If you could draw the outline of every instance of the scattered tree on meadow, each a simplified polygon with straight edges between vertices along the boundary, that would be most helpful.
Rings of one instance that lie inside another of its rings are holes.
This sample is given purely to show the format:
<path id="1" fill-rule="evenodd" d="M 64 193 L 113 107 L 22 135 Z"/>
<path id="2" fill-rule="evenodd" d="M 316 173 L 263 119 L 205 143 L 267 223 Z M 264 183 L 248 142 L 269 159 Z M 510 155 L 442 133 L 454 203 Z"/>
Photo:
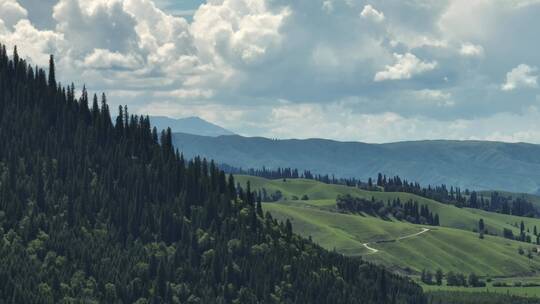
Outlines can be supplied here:
<path id="1" fill-rule="evenodd" d="M 443 271 L 440 269 L 438 269 L 435 274 L 435 276 L 436 284 L 440 286 L 442 285 L 443 275 Z"/>

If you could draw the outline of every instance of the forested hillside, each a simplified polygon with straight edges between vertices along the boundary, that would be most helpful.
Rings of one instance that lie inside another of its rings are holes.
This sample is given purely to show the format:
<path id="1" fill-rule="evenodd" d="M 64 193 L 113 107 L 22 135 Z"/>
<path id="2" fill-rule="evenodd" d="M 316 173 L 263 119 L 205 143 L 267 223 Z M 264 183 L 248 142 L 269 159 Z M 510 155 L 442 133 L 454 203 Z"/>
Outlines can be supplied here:
<path id="1" fill-rule="evenodd" d="M 49 72 L 31 67 L 15 53 L 10 60 L 2 46 L 0 55 L 0 303 L 259 303 L 426 303 L 419 286 L 373 265 L 326 250 L 293 233 L 290 223 L 280 224 L 269 214 L 264 214 L 251 189 L 237 190 L 232 176 L 228 177 L 211 162 L 202 159 L 186 160 L 173 149 L 170 130 L 161 133 L 151 127 L 148 118 L 129 115 L 127 108 L 121 108 L 113 124 L 105 96 L 91 96 L 83 89 L 81 97 L 76 99 L 73 86 L 61 87 L 56 81 L 52 56 Z"/>

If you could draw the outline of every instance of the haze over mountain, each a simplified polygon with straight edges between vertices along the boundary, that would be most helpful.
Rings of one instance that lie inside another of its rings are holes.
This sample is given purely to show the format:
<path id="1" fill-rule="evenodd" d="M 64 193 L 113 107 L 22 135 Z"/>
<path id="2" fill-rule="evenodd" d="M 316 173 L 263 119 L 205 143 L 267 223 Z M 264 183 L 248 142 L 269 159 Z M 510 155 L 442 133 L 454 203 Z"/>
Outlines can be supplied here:
<path id="1" fill-rule="evenodd" d="M 178 133 L 173 138 L 174 144 L 188 157 L 199 155 L 236 167 L 249 168 L 262 168 L 291 167 L 311 170 L 315 173 L 326 174 L 334 174 L 338 177 L 357 177 L 363 179 L 374 177 L 380 172 L 390 175 L 396 175 L 425 184 L 444 184 L 479 190 L 489 190 L 493 189 L 519 192 L 538 193 L 540 186 L 540 146 L 535 144 L 480 141 L 450 141 L 446 140 L 402 142 L 383 144 L 372 144 L 357 142 L 341 142 L 323 139 L 289 140 L 274 140 L 258 137 L 226 136 L 208 137 Z"/>
<path id="2" fill-rule="evenodd" d="M 163 116 L 151 116 L 150 118 L 152 125 L 156 126 L 158 130 L 162 130 L 170 127 L 172 132 L 179 132 L 207 136 L 234 135 L 234 133 L 221 127 L 211 123 L 198 117 L 189 117 L 176 119 Z"/>

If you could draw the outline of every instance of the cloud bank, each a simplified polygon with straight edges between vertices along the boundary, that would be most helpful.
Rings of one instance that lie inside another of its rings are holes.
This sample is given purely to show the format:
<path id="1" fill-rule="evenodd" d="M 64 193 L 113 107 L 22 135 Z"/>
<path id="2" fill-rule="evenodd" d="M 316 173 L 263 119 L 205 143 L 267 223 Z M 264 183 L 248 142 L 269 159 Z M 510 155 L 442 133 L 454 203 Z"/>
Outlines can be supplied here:
<path id="1" fill-rule="evenodd" d="M 108 91 L 112 105 L 128 104 L 133 112 L 177 116 L 198 115 L 241 134 L 277 137 L 321 137 L 379 142 L 428 138 L 485 139 L 540 142 L 538 130 L 540 98 L 537 69 L 540 59 L 536 51 L 540 45 L 535 29 L 540 26 L 538 1 L 382 1 L 374 2 L 343 0 L 208 0 L 188 8 L 167 0 L 156 2 L 149 0 L 0 0 L 0 41 L 11 47 L 18 45 L 22 54 L 34 64 L 46 66 L 49 54 L 54 53 L 62 82 L 74 80 L 80 88 L 85 82 L 91 91 Z"/>

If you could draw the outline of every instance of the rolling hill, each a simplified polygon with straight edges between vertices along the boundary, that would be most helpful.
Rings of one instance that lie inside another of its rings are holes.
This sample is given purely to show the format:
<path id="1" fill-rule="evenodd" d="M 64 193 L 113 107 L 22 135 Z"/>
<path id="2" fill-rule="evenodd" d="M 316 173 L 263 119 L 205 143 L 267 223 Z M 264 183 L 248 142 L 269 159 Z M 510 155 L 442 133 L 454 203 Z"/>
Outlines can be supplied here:
<path id="1" fill-rule="evenodd" d="M 228 136 L 208 137 L 179 133 L 173 135 L 173 143 L 188 157 L 200 155 L 234 167 L 251 168 L 266 168 L 289 167 L 310 170 L 315 173 L 324 174 L 334 174 L 338 177 L 355 177 L 365 179 L 375 176 L 379 172 L 389 175 L 397 175 L 412 181 L 417 181 L 423 184 L 444 184 L 479 190 L 503 190 L 515 192 L 538 193 L 540 186 L 540 145 L 520 143 L 510 143 L 475 141 L 429 141 L 403 142 L 384 144 L 371 144 L 356 142 L 340 142 L 320 139 L 292 140 L 274 140 L 257 137 Z"/>
<path id="2" fill-rule="evenodd" d="M 527 274 L 540 270 L 540 258 L 530 259 L 518 253 L 518 248 L 531 249 L 534 245 L 501 238 L 503 228 L 512 229 L 516 235 L 520 231 L 514 224 L 523 220 L 526 226 L 531 229 L 535 226 L 540 227 L 540 219 L 517 217 L 448 205 L 407 193 L 381 192 L 373 192 L 345 186 L 324 184 L 316 181 L 300 179 L 274 180 L 248 176 L 236 176 L 236 180 L 245 185 L 249 181 L 252 189 L 265 189 L 269 192 L 280 191 L 283 195 L 283 201 L 263 204 L 263 208 L 281 220 L 290 219 L 296 232 L 312 239 L 327 249 L 333 249 L 346 255 L 356 256 L 400 270 L 409 269 L 416 273 L 424 269 L 465 272 L 473 272 L 485 276 L 513 276 Z M 441 226 L 437 227 L 418 225 L 405 222 L 384 220 L 376 217 L 341 213 L 336 210 L 335 199 L 337 195 L 349 193 L 354 196 L 386 200 L 399 197 L 403 201 L 410 199 L 429 206 L 430 210 L 439 213 L 441 218 Z M 485 221 L 487 229 L 492 233 L 481 241 L 473 231 L 481 217 Z M 300 197 L 306 194 L 310 200 L 291 200 L 292 196 Z M 427 228 L 427 232 L 418 234 Z"/>

